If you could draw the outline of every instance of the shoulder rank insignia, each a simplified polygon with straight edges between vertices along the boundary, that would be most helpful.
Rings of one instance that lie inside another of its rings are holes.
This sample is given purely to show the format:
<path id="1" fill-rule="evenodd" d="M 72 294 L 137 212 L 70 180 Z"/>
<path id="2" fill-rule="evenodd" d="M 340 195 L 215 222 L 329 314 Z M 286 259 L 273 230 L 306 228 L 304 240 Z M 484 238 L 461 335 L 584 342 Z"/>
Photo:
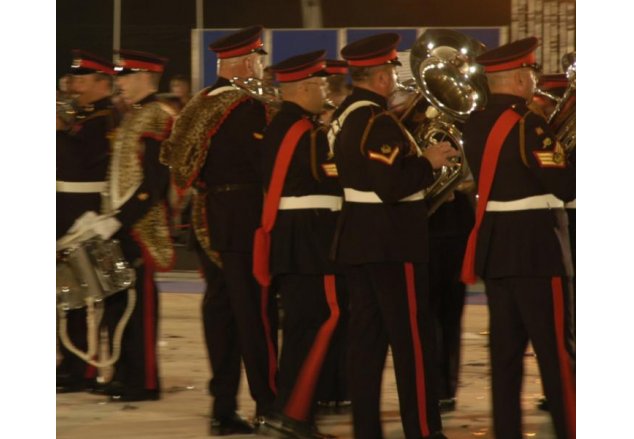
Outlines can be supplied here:
<path id="1" fill-rule="evenodd" d="M 253 133 L 253 138 L 257 139 L 258 140 L 262 140 L 263 138 L 263 134 L 256 132 Z"/>
<path id="2" fill-rule="evenodd" d="M 566 164 L 565 156 L 563 148 L 561 144 L 557 142 L 554 149 L 551 151 L 532 151 L 537 161 L 539 166 L 543 168 L 564 168 Z"/>
<path id="3" fill-rule="evenodd" d="M 391 166 L 394 162 L 394 161 L 400 150 L 398 147 L 392 147 L 389 145 L 385 144 L 380 147 L 380 153 L 378 153 L 373 151 L 369 151 L 369 158 L 383 163 Z"/>
<path id="4" fill-rule="evenodd" d="M 324 172 L 327 177 L 338 177 L 338 173 L 337 169 L 336 164 L 332 163 L 325 163 L 321 165 Z"/>
<path id="5" fill-rule="evenodd" d="M 539 136 L 543 135 L 544 134 L 544 130 L 540 127 L 539 126 L 535 128 L 535 133 Z"/>

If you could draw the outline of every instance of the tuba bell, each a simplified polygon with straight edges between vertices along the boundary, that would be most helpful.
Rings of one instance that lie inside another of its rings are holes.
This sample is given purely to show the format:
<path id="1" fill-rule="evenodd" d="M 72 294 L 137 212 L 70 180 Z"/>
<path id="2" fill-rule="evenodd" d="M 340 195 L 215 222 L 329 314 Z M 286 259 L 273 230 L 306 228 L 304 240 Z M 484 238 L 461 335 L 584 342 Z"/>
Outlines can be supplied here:
<path id="1" fill-rule="evenodd" d="M 554 110 L 547 120 L 549 124 L 553 129 L 557 138 L 562 145 L 567 155 L 571 153 L 576 146 L 576 52 L 572 52 L 562 56 L 562 66 L 566 74 L 568 81 L 568 85 L 562 96 L 558 101 Z"/>
<path id="2" fill-rule="evenodd" d="M 410 56 L 410 66 L 420 97 L 424 97 L 430 104 L 423 119 L 412 132 L 415 140 L 423 149 L 427 145 L 447 140 L 460 154 L 452 160 L 452 165 L 435 171 L 434 182 L 425 192 L 430 215 L 448 198 L 469 172 L 464 153 L 462 134 L 456 125 L 465 122 L 471 112 L 485 106 L 488 93 L 483 69 L 475 62 L 475 58 L 485 50 L 485 45 L 477 40 L 455 31 L 443 29 L 426 30 L 412 46 Z M 408 114 L 412 107 L 421 100 L 416 98 L 404 115 Z"/>
<path id="3" fill-rule="evenodd" d="M 576 148 L 576 56 L 574 51 L 565 55 L 562 59 L 562 65 L 565 73 L 561 74 L 545 75 L 541 77 L 532 102 L 529 106 L 532 110 L 543 116 L 553 131 L 557 139 L 564 149 L 567 156 Z"/>

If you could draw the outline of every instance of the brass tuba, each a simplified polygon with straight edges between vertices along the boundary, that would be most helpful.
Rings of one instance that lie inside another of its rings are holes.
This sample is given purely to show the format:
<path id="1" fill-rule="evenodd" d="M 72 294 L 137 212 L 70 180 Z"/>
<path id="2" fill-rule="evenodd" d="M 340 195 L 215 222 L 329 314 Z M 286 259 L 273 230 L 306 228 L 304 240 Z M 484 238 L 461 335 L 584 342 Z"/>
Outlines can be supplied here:
<path id="1" fill-rule="evenodd" d="M 562 56 L 562 66 L 568 79 L 568 85 L 561 98 L 556 98 L 557 105 L 548 118 L 548 123 L 553 129 L 557 138 L 562 145 L 568 156 L 576 146 L 576 52 L 572 52 Z"/>
<path id="2" fill-rule="evenodd" d="M 461 154 L 452 160 L 453 164 L 435 172 L 435 181 L 425 192 L 425 197 L 428 201 L 430 215 L 449 197 L 457 186 L 469 173 L 464 153 L 462 135 L 456 124 L 465 122 L 472 111 L 485 106 L 487 98 L 487 90 L 486 81 L 482 67 L 475 62 L 475 58 L 485 50 L 485 45 L 477 40 L 455 31 L 443 29 L 426 30 L 412 46 L 410 56 L 410 67 L 421 96 L 425 98 L 430 104 L 422 121 L 412 132 L 415 140 L 421 147 L 447 140 Z"/>

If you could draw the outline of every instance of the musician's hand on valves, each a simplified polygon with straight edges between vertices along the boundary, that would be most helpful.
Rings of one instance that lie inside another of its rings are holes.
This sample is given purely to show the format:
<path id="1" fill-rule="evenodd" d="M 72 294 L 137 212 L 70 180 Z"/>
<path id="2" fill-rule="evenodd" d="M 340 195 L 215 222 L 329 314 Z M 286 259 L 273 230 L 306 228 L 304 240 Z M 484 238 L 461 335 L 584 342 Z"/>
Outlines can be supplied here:
<path id="1" fill-rule="evenodd" d="M 453 148 L 449 142 L 444 141 L 434 144 L 429 144 L 423 153 L 423 155 L 431 164 L 434 169 L 439 169 L 445 166 L 449 166 L 452 164 L 450 160 L 451 158 L 459 156 L 459 151 Z"/>

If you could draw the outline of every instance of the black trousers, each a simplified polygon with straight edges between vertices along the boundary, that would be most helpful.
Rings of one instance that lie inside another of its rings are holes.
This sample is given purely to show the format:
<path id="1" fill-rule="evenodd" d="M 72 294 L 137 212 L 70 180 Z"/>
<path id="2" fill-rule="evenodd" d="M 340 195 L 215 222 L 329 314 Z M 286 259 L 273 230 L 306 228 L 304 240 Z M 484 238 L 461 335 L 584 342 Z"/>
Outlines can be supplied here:
<path id="1" fill-rule="evenodd" d="M 388 346 L 391 347 L 394 364 L 401 416 L 405 437 L 410 439 L 427 437 L 442 429 L 438 405 L 436 382 L 435 340 L 433 320 L 428 303 L 428 276 L 426 264 L 392 263 L 370 264 L 352 267 L 345 271 L 350 295 L 351 314 L 349 338 L 349 379 L 353 408 L 354 437 L 360 439 L 382 439 L 380 412 L 380 390 Z"/>
<path id="2" fill-rule="evenodd" d="M 573 268 L 575 271 L 572 281 L 573 283 L 573 287 L 576 287 L 576 212 L 576 208 L 568 208 L 566 211 L 568 215 L 569 222 L 568 226 Z M 573 339 L 576 339 L 576 289 L 567 297 L 569 300 L 568 306 L 569 305 L 571 309 L 571 330 L 573 335 Z"/>
<path id="3" fill-rule="evenodd" d="M 457 236 L 444 238 L 430 238 L 430 254 L 433 255 L 429 263 L 430 289 L 430 304 L 434 318 L 437 341 L 438 381 L 438 398 L 447 399 L 456 397 L 459 378 L 461 347 L 462 317 L 465 301 L 466 287 L 460 280 L 460 272 L 466 244 L 466 238 Z"/>
<path id="4" fill-rule="evenodd" d="M 340 312 L 336 289 L 339 283 L 335 275 L 289 274 L 276 276 L 276 283 L 279 289 L 284 317 L 278 393 L 275 403 L 275 410 L 296 421 L 313 423 L 314 419 L 314 410 L 316 402 L 315 394 L 325 360 L 330 348 L 330 344 L 338 325 Z"/>
<path id="5" fill-rule="evenodd" d="M 520 394 L 523 376 L 523 366 L 524 356 L 529 339 L 535 351 L 556 434 L 559 439 L 575 437 L 575 389 L 574 366 L 567 344 L 570 334 L 566 332 L 566 311 L 570 310 L 564 304 L 565 296 L 571 294 L 572 286 L 568 279 L 557 278 L 519 278 L 485 279 L 490 317 L 490 347 L 492 374 L 493 412 L 495 436 L 500 439 L 518 439 L 522 437 Z"/>
<path id="6" fill-rule="evenodd" d="M 207 284 L 202 307 L 206 345 L 213 375 L 209 385 L 210 394 L 214 397 L 212 417 L 220 418 L 232 415 L 237 409 L 237 396 L 240 379 L 240 359 L 244 361 L 246 373 L 251 395 L 256 402 L 256 415 L 262 415 L 272 409 L 275 396 L 277 364 L 277 309 L 274 298 L 262 291 L 252 275 L 252 255 L 248 253 L 220 253 L 223 264 L 222 270 L 212 263 L 200 247 L 198 252 Z"/>
<path id="7" fill-rule="evenodd" d="M 330 347 L 323 365 L 319 383 L 317 387 L 316 396 L 317 401 L 350 401 L 347 376 L 348 337 L 350 316 L 349 303 L 349 294 L 345 276 L 341 275 L 337 277 L 337 289 L 336 293 L 339 306 L 339 320 L 335 331 L 330 342 Z"/>
<path id="8" fill-rule="evenodd" d="M 148 259 L 143 257 L 142 250 L 139 246 L 131 237 L 119 233 L 116 237 L 120 240 L 123 253 L 128 262 L 134 267 L 136 276 L 135 286 L 136 292 L 136 302 L 131 316 L 124 330 L 121 345 L 121 357 L 115 365 L 115 371 L 113 379 L 122 383 L 127 391 L 139 391 L 150 390 L 160 392 L 160 386 L 157 345 L 158 335 L 159 303 L 159 296 L 154 277 L 154 270 L 148 263 Z M 113 340 L 115 328 L 124 312 L 128 301 L 128 291 L 122 291 L 106 299 L 105 303 L 104 322 L 107 327 L 111 341 Z"/>

